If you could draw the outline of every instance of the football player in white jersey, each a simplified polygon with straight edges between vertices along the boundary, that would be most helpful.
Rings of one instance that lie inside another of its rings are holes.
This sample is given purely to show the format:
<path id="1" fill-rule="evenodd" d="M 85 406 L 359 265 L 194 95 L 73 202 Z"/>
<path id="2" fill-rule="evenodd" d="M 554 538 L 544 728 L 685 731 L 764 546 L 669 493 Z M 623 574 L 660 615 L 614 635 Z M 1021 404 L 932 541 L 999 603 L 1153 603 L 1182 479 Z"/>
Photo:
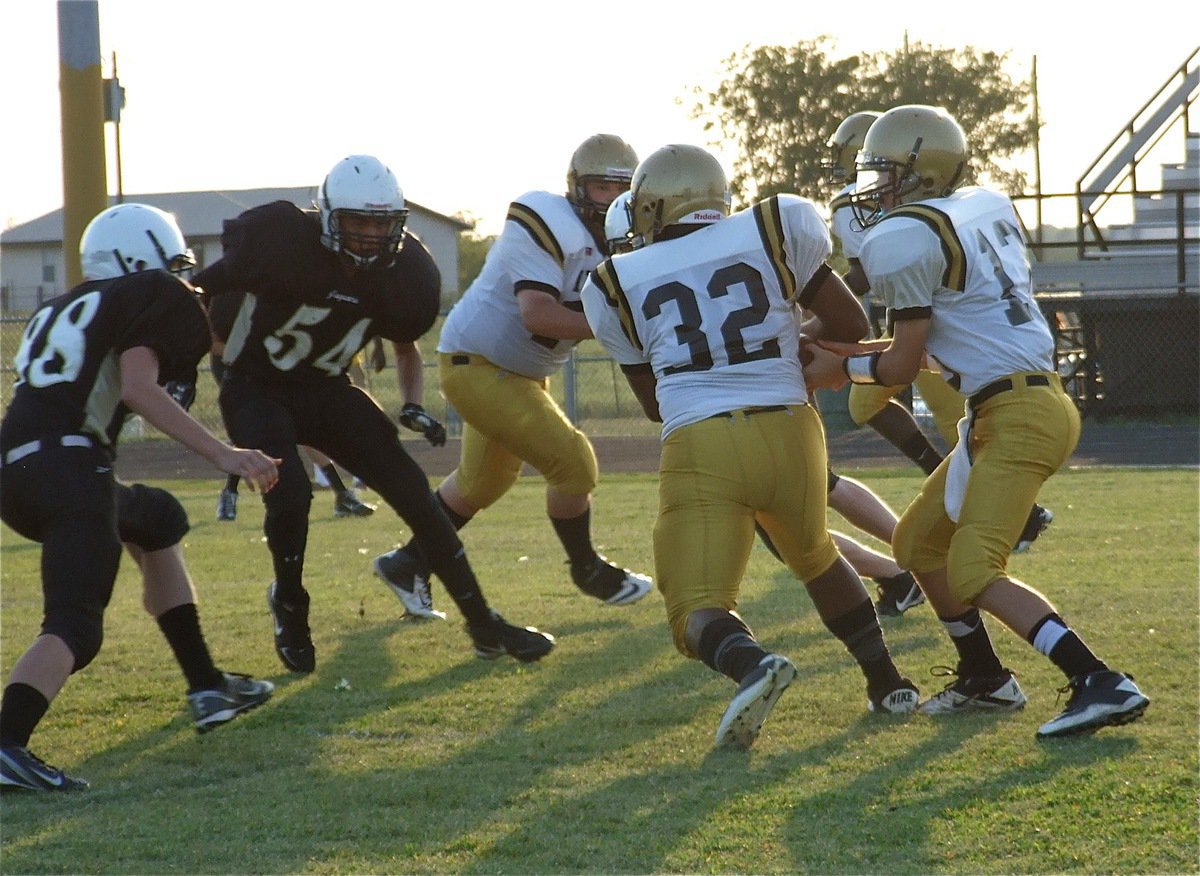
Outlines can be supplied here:
<path id="1" fill-rule="evenodd" d="M 839 550 L 860 576 L 872 578 L 878 584 L 879 598 L 875 606 L 880 616 L 897 616 L 926 600 L 912 574 L 900 568 L 891 557 L 864 545 L 845 534 L 830 530 Z M 828 504 L 858 528 L 889 544 L 897 521 L 896 513 L 864 483 L 829 470 L 827 480 Z M 613 201 L 606 213 L 605 232 L 610 254 L 626 253 L 634 248 L 628 205 L 630 193 L 626 192 Z M 770 552 L 779 560 L 783 561 L 761 524 L 756 523 L 756 531 Z"/>
<path id="2" fill-rule="evenodd" d="M 549 392 L 549 378 L 563 366 L 578 341 L 592 337 L 578 297 L 584 280 L 606 253 L 604 218 L 609 204 L 628 187 L 637 158 L 632 148 L 616 135 L 600 134 L 587 138 L 574 152 L 568 169 L 566 195 L 533 190 L 512 201 L 502 233 L 490 249 L 481 272 L 448 315 L 438 344 L 440 389 L 464 421 L 460 463 L 435 492 L 450 521 L 459 529 L 505 494 L 516 481 L 523 463 L 528 463 L 546 478 L 546 511 L 566 553 L 573 582 L 584 592 L 610 605 L 629 605 L 643 598 L 654 585 L 648 577 L 614 565 L 596 551 L 591 541 L 591 493 L 598 479 L 597 459 L 588 437 L 571 423 Z M 427 588 L 429 568 L 417 540 L 375 559 L 375 572 L 391 586 L 407 590 Z"/>
<path id="3" fill-rule="evenodd" d="M 828 155 L 823 164 L 829 184 L 843 186 L 830 203 L 830 232 L 850 267 L 844 278 L 852 291 L 866 300 L 871 294 L 871 287 L 862 267 L 859 255 L 866 228 L 856 217 L 851 202 L 856 185 L 856 157 L 872 124 L 882 114 L 876 111 L 863 111 L 847 116 L 827 142 Z M 944 458 L 923 432 L 909 408 L 894 399 L 908 386 L 856 385 L 849 388 L 848 413 L 857 426 L 868 425 L 930 475 Z M 957 442 L 957 423 L 964 411 L 964 396 L 937 373 L 923 367 L 913 382 L 933 416 L 939 434 L 950 448 Z M 1015 554 L 1027 550 L 1054 518 L 1052 512 L 1035 503 L 1014 546 Z M 916 603 L 913 591 L 900 592 L 901 588 L 881 588 L 879 607 L 885 611 Z"/>
<path id="4" fill-rule="evenodd" d="M 893 335 L 847 357 L 815 352 L 812 373 L 824 375 L 839 366 L 853 383 L 893 385 L 909 383 L 927 360 L 968 398 L 955 451 L 930 476 L 899 522 L 892 546 L 899 563 L 914 571 L 960 653 L 957 679 L 920 707 L 930 715 L 982 708 L 1017 709 L 1026 701 L 1011 672 L 1001 666 L 983 629 L 979 608 L 995 616 L 1047 657 L 1068 677 L 1071 693 L 1064 711 L 1038 728 L 1039 738 L 1071 735 L 1137 719 L 1150 703 L 1129 675 L 1114 671 L 1094 654 L 1042 594 L 1007 574 L 1007 559 L 1042 484 L 1070 457 L 1080 435 L 1080 417 L 1055 371 L 1055 340 L 1034 300 L 1024 242 L 1013 205 L 1004 194 L 981 187 L 961 187 L 969 155 L 964 134 L 956 120 L 942 108 L 911 104 L 889 110 L 871 126 L 858 160 L 858 187 L 852 198 L 860 221 L 869 228 L 860 256 L 872 289 L 881 294 L 894 315 Z"/>
<path id="5" fill-rule="evenodd" d="M 865 315 L 853 295 L 824 262 L 831 252 L 828 232 L 811 201 L 783 194 L 730 217 L 727 178 L 716 158 L 697 146 L 671 145 L 652 153 L 634 172 L 630 206 L 634 251 L 603 261 L 585 285 L 581 298 L 595 335 L 619 364 L 650 419 L 663 422 L 659 515 L 654 532 L 656 573 L 676 647 L 739 685 L 715 733 L 718 746 L 749 747 L 796 670 L 787 657 L 765 650 L 735 610 L 758 519 L 793 572 L 803 581 L 824 623 L 855 657 L 867 679 L 869 709 L 893 713 L 912 712 L 919 698 L 915 687 L 898 672 L 885 645 L 877 617 L 862 582 L 839 553 L 826 527 L 826 455 L 821 421 L 809 402 L 801 365 L 800 336 L 792 311 L 797 302 L 818 315 L 829 338 L 861 338 L 868 332 Z"/>

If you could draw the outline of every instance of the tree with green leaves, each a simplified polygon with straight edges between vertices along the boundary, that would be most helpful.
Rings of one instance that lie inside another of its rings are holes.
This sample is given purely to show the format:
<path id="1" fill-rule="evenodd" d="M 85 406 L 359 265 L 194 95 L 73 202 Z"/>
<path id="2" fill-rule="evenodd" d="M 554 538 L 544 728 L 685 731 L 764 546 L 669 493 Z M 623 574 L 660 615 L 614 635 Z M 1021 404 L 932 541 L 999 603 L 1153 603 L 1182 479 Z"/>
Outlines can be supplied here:
<path id="1" fill-rule="evenodd" d="M 1004 69 L 1009 55 L 970 48 L 948 49 L 907 42 L 900 50 L 836 58 L 832 38 L 824 36 L 787 46 L 746 47 L 724 60 L 725 76 L 713 91 L 694 87 L 691 116 L 701 120 L 722 141 L 735 143 L 738 153 L 731 182 L 735 198 L 743 205 L 786 190 L 824 201 L 831 194 L 823 181 L 821 162 L 826 156 L 825 142 L 847 115 L 864 110 L 883 111 L 897 105 L 918 103 L 945 106 L 962 124 L 972 150 L 972 179 L 983 178 L 1015 195 L 1026 183 L 1025 173 L 1000 165 L 1002 160 L 1032 146 L 1035 132 L 1029 104 L 1030 83 L 1013 80 Z"/>
<path id="2" fill-rule="evenodd" d="M 460 297 L 481 271 L 488 251 L 496 239 L 496 235 L 481 235 L 473 228 L 460 234 L 458 238 L 458 296 Z M 473 218 L 467 216 L 459 216 L 464 220 L 474 224 Z"/>

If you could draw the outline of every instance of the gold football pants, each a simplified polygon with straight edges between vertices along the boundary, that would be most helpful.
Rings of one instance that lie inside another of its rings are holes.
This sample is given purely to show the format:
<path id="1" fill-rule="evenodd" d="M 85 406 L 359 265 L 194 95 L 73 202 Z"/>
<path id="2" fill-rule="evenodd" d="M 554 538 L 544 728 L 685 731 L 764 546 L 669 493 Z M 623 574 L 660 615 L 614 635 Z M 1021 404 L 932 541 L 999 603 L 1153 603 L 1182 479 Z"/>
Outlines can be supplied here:
<path id="1" fill-rule="evenodd" d="M 826 526 L 827 459 L 822 425 L 816 411 L 807 404 L 774 411 L 743 410 L 709 418 L 673 431 L 664 441 L 660 472 L 660 512 L 654 531 L 656 578 L 664 599 L 676 648 L 689 657 L 695 656 L 686 646 L 684 632 L 688 615 L 703 607 L 734 610 L 754 539 L 756 515 L 787 564 L 804 581 L 828 571 L 839 555 Z"/>
<path id="2" fill-rule="evenodd" d="M 590 440 L 570 422 L 548 391 L 549 379 L 534 380 L 502 369 L 482 357 L 474 355 L 439 353 L 440 389 L 465 422 L 456 484 L 467 502 L 479 509 L 486 508 L 502 497 L 518 478 L 523 461 L 529 463 L 558 491 L 572 495 L 586 495 L 594 489 L 598 478 L 598 465 Z"/>
<path id="3" fill-rule="evenodd" d="M 941 373 L 922 369 L 913 382 L 934 417 L 937 430 L 950 448 L 957 442 L 956 424 L 964 415 L 964 397 L 944 380 Z M 860 426 L 864 425 L 884 408 L 887 403 L 904 389 L 904 385 L 890 386 L 871 384 L 851 384 L 848 400 L 848 412 L 854 422 Z"/>
<path id="4" fill-rule="evenodd" d="M 1046 373 L 1050 386 L 1024 386 L 1025 372 L 1009 376 L 1015 387 L 991 397 L 967 415 L 974 417 L 968 436 L 973 461 L 957 525 L 946 514 L 944 499 L 948 458 L 929 476 L 918 495 L 902 515 L 893 537 L 893 555 L 902 567 L 918 573 L 947 567 L 950 590 L 960 602 L 971 603 L 995 580 L 1006 575 L 1007 560 L 1018 539 L 1043 483 L 1070 457 L 1080 437 L 1080 417 L 1072 400 L 1063 392 L 1058 376 Z"/>

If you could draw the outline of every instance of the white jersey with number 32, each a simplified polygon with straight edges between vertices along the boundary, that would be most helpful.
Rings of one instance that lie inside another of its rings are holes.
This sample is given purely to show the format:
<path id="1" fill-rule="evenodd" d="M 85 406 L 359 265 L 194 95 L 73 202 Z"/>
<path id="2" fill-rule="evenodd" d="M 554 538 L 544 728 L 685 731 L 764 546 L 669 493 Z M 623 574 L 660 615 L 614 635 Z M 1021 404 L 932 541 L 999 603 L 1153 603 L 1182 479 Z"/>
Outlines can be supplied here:
<path id="1" fill-rule="evenodd" d="M 830 239 L 824 222 L 811 202 L 793 195 L 780 195 L 678 239 L 658 242 L 603 263 L 590 278 L 582 294 L 587 317 L 595 335 L 619 364 L 650 364 L 657 380 L 657 397 L 665 436 L 675 429 L 725 411 L 744 407 L 801 404 L 807 400 L 799 359 L 799 341 L 792 303 L 830 253 Z"/>

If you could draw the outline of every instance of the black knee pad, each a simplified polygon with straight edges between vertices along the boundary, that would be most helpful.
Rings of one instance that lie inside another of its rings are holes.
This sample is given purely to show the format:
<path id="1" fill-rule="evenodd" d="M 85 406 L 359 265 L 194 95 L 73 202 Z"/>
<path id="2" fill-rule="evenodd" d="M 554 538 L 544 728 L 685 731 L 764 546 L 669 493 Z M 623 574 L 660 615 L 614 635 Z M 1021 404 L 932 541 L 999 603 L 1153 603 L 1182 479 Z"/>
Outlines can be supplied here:
<path id="1" fill-rule="evenodd" d="M 827 493 L 831 493 L 834 489 L 841 478 L 833 472 L 831 468 L 827 468 Z"/>
<path id="2" fill-rule="evenodd" d="M 75 661 L 72 672 L 78 672 L 88 665 L 98 655 L 103 639 L 103 631 L 102 612 L 89 609 L 74 608 L 69 610 L 51 610 L 47 615 L 42 626 L 42 633 L 54 635 L 62 640 L 72 652 Z"/>
<path id="3" fill-rule="evenodd" d="M 303 472 L 301 476 L 282 477 L 270 491 L 264 495 L 266 510 L 264 521 L 264 531 L 273 554 L 280 553 L 285 555 L 302 554 L 306 543 L 308 528 L 308 517 L 312 499 L 312 488 L 307 476 Z"/>
<path id="4" fill-rule="evenodd" d="M 180 502 L 171 494 L 165 490 L 140 484 L 128 485 L 120 484 L 117 491 L 118 529 L 122 542 L 131 543 L 148 552 L 163 550 L 181 541 L 190 528 L 186 512 Z"/>

